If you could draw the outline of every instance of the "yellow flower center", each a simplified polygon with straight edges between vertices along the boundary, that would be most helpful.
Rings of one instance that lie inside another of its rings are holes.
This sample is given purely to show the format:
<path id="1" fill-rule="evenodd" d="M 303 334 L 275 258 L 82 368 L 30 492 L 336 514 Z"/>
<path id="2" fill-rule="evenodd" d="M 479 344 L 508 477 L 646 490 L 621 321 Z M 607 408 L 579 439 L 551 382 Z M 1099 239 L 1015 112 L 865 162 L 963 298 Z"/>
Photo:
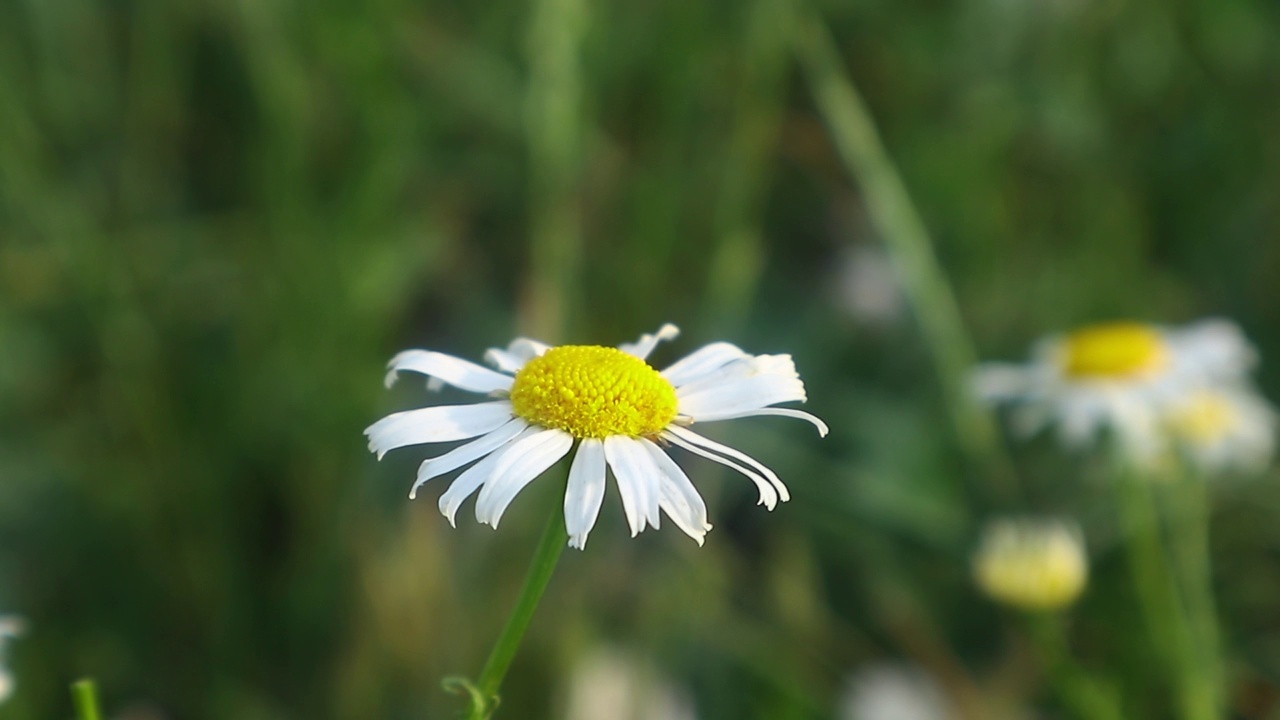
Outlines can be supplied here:
<path id="1" fill-rule="evenodd" d="M 676 418 L 678 405 L 674 387 L 654 369 L 642 360 L 617 349 L 597 346 L 562 346 L 548 350 L 545 354 L 530 361 L 516 374 L 511 393 L 511 401 L 517 415 L 534 424 L 564 430 L 578 438 L 604 438 L 617 435 L 640 437 L 656 435 Z"/>
<path id="2" fill-rule="evenodd" d="M 1174 410 L 1169 417 L 1169 425 L 1176 435 L 1195 443 L 1212 443 L 1221 439 L 1233 429 L 1238 419 L 1236 411 L 1228 400 L 1219 394 L 1209 391 L 1202 390 L 1197 392 L 1186 402 Z"/>
<path id="3" fill-rule="evenodd" d="M 1135 377 L 1158 371 L 1168 362 L 1168 350 L 1159 332 L 1150 326 L 1137 323 L 1120 322 L 1087 327 L 1070 334 L 1065 341 L 1063 364 L 1067 375 L 1076 378 L 1103 378 L 1118 379 Z"/>

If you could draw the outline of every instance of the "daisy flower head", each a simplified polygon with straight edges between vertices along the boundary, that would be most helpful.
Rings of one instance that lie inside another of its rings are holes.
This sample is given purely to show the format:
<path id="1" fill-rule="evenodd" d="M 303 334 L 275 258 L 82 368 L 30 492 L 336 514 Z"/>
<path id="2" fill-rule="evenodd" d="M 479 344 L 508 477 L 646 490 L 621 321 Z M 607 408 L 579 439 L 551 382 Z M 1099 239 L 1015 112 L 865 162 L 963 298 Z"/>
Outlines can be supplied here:
<path id="1" fill-rule="evenodd" d="M 1052 519 L 1017 518 L 996 520 L 986 525 L 973 559 L 974 578 L 980 589 L 994 600 L 1023 610 L 1051 610 L 1067 606 L 1079 596 L 1087 583 L 1088 565 L 1081 530 L 1073 523 Z"/>
<path id="2" fill-rule="evenodd" d="M 11 615 L 0 616 L 0 703 L 9 699 L 16 687 L 16 682 L 8 667 L 7 658 L 7 646 L 10 641 L 23 633 L 25 628 L 25 622 L 22 618 Z"/>
<path id="3" fill-rule="evenodd" d="M 975 375 L 976 392 L 985 402 L 1012 406 L 1012 431 L 1027 437 L 1055 424 L 1062 444 L 1072 447 L 1087 447 L 1105 431 L 1113 432 L 1125 451 L 1142 462 L 1159 455 L 1165 444 L 1160 419 L 1163 408 L 1195 388 L 1233 382 L 1245 376 L 1256 361 L 1256 353 L 1235 324 L 1224 320 L 1208 320 L 1174 328 L 1136 322 L 1116 322 L 1092 325 L 1039 341 L 1026 364 L 988 363 L 979 367 Z"/>
<path id="4" fill-rule="evenodd" d="M 633 343 L 612 347 L 573 345 L 553 347 L 527 338 L 517 338 L 504 349 L 489 349 L 484 356 L 492 370 L 459 358 L 425 350 L 407 350 L 389 362 L 388 388 L 401 372 L 414 372 L 463 390 L 490 395 L 490 401 L 461 405 L 429 407 L 391 414 L 366 429 L 370 449 L 381 458 L 387 451 L 411 445 L 460 441 L 469 442 L 421 463 L 410 497 L 427 481 L 468 465 L 440 497 L 439 508 L 452 525 L 461 503 L 478 492 L 475 508 L 477 521 L 496 527 L 511 501 L 525 486 L 565 456 L 573 453 L 563 505 L 570 546 L 582 549 L 596 521 L 605 492 L 606 468 L 612 471 L 633 537 L 649 526 L 658 527 L 660 511 L 700 544 L 710 527 L 703 497 L 665 450 L 670 444 L 730 467 L 756 483 L 760 502 L 770 509 L 790 497 L 786 487 L 773 471 L 743 452 L 708 439 L 690 428 L 695 424 L 760 415 L 782 416 L 807 420 L 824 436 L 828 428 L 819 418 L 797 409 L 772 407 L 780 403 L 806 401 L 805 390 L 790 355 L 752 355 L 727 342 L 708 344 L 659 372 L 645 361 L 660 341 L 675 339 L 679 329 L 669 324 Z"/>
<path id="5" fill-rule="evenodd" d="M 1270 463 L 1274 454 L 1276 415 L 1270 404 L 1254 391 L 1238 383 L 1216 387 L 1208 386 L 1196 389 L 1170 404 L 1163 417 L 1166 430 L 1190 463 L 1201 473 L 1212 475 L 1234 472 L 1255 473 L 1264 470 Z"/>

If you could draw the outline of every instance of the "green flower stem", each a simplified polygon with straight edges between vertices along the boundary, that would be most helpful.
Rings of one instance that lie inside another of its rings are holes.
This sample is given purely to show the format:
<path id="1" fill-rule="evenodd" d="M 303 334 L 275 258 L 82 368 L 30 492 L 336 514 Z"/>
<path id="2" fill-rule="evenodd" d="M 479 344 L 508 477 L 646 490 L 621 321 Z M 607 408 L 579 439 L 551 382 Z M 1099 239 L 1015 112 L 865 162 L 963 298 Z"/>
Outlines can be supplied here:
<path id="1" fill-rule="evenodd" d="M 74 682 L 71 686 L 71 691 L 76 713 L 77 720 L 102 720 L 102 715 L 99 706 L 95 683 L 90 679 L 84 679 Z"/>
<path id="2" fill-rule="evenodd" d="M 1048 664 L 1052 682 L 1064 705 L 1080 720 L 1124 720 L 1125 716 L 1115 688 L 1088 673 L 1076 661 L 1070 650 L 1062 617 L 1056 614 L 1037 614 L 1027 618 L 1028 631 Z"/>
<path id="3" fill-rule="evenodd" d="M 983 465 L 992 498 L 1006 504 L 1016 496 L 1011 465 L 1000 442 L 992 416 L 976 402 L 969 379 L 978 355 L 964 326 L 955 295 L 935 255 L 929 233 L 914 206 L 902 178 L 883 145 L 872 116 L 849 75 L 844 70 L 836 46 L 821 18 L 811 11 L 802 0 L 796 0 L 794 46 L 820 112 L 833 137 L 841 158 L 860 186 L 870 219 L 880 234 L 904 292 L 913 307 L 926 344 L 934 360 L 957 437 L 968 454 Z"/>
<path id="4" fill-rule="evenodd" d="M 484 666 L 475 686 L 476 692 L 472 694 L 472 706 L 468 716 L 469 720 L 486 720 L 491 717 L 499 702 L 499 690 L 567 542 L 567 536 L 563 512 L 557 508 L 553 512 L 536 549 L 531 566 L 516 606 Z"/>
<path id="5" fill-rule="evenodd" d="M 1194 675 L 1204 697 L 1200 702 L 1210 706 L 1214 717 L 1220 717 L 1225 700 L 1223 690 L 1224 673 L 1222 665 L 1216 606 L 1212 586 L 1212 569 L 1209 548 L 1209 506 L 1207 489 L 1201 477 L 1185 476 L 1171 489 L 1170 506 L 1173 524 L 1171 555 L 1180 581 L 1194 647 L 1188 672 Z"/>
<path id="6" fill-rule="evenodd" d="M 1219 707 L 1219 681 L 1213 672 L 1206 672 L 1205 661 L 1199 656 L 1204 649 L 1197 640 L 1196 620 L 1185 609 L 1177 581 L 1162 539 L 1160 516 L 1153 488 L 1160 481 L 1134 473 L 1122 473 L 1116 480 L 1120 495 L 1119 502 L 1131 570 L 1140 607 L 1155 650 L 1169 665 L 1167 669 L 1177 690 L 1179 716 L 1186 720 L 1217 720 L 1222 716 Z"/>

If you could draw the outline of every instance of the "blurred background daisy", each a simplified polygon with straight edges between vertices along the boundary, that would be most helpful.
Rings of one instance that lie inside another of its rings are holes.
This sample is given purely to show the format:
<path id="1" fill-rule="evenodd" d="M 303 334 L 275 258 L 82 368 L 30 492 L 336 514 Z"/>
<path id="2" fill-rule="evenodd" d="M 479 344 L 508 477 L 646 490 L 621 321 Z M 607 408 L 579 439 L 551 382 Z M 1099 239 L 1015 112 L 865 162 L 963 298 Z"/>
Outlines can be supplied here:
<path id="1" fill-rule="evenodd" d="M 792 501 L 762 512 L 757 489 L 731 469 L 667 447 L 702 496 L 715 529 L 702 549 L 674 529 L 630 535 L 621 503 L 603 504 L 586 553 L 566 553 L 510 672 L 498 718 L 562 718 L 573 707 L 596 708 L 595 686 L 622 687 L 635 717 L 658 705 L 705 720 L 822 720 L 852 706 L 850 672 L 888 662 L 941 687 L 946 718 L 1075 717 L 1022 614 L 991 600 L 974 578 L 973 554 L 989 518 L 1072 517 L 1089 547 L 1088 585 L 1062 614 L 1073 665 L 1123 691 L 1124 718 L 1179 717 L 1174 681 L 1140 617 L 1105 437 L 1233 481 L 1207 483 L 1207 555 L 1224 660 L 1222 717 L 1273 718 L 1280 710 L 1280 522 L 1271 402 L 1280 397 L 1280 102 L 1280 18 L 1274 3 L 1185 0 L 918 3 L 746 1 L 382 3 L 43 0 L 0 4 L 0 608 L 22 613 L 35 630 L 7 658 L 19 686 L 2 708 L 6 720 L 73 717 L 66 682 L 94 675 L 109 716 L 254 720 L 455 717 L 464 701 L 440 688 L 441 677 L 476 673 L 508 615 L 544 519 L 565 497 L 557 482 L 530 483 L 494 531 L 468 521 L 450 529 L 433 503 L 404 498 L 424 454 L 402 449 L 375 463 L 360 434 L 373 420 L 424 402 L 420 382 L 379 387 L 386 360 L 409 346 L 479 360 L 496 339 L 530 336 L 555 345 L 615 342 L 670 320 L 684 332 L 659 350 L 671 361 L 721 338 L 759 355 L 790 354 L 830 435 L 820 442 L 807 424 L 766 418 L 706 425 L 707 437 L 758 458 L 785 480 Z M 430 404 L 472 403 L 477 396 L 444 386 Z"/>

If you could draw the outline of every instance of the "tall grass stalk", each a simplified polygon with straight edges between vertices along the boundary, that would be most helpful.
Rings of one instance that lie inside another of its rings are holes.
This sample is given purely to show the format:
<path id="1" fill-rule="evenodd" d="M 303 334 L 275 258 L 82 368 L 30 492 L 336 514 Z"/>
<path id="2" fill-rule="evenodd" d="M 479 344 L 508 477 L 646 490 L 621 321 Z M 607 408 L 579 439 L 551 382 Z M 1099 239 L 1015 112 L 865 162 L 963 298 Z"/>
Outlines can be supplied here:
<path id="1" fill-rule="evenodd" d="M 527 40 L 529 79 L 525 97 L 525 125 L 530 167 L 529 221 L 530 225 L 529 266 L 522 322 L 525 332 L 556 342 L 563 333 L 568 311 L 577 299 L 582 248 L 579 189 L 582 154 L 582 85 L 580 51 L 588 20 L 586 4 L 581 0 L 537 0 L 533 5 Z"/>
<path id="2" fill-rule="evenodd" d="M 733 99 L 733 116 L 715 210 L 716 243 L 709 265 L 706 292 L 706 314 L 720 334 L 727 334 L 742 323 L 767 262 L 767 253 L 761 228 L 763 192 L 768 182 L 768 170 L 784 115 L 785 81 L 789 61 L 788 0 L 755 0 L 749 7 L 741 41 L 742 75 Z"/>
<path id="3" fill-rule="evenodd" d="M 1006 504 L 1016 495 L 1011 465 L 998 438 L 993 418 L 976 401 L 970 389 L 969 376 L 977 361 L 974 345 L 963 324 L 954 292 L 934 253 L 932 241 L 898 171 L 881 140 L 872 117 L 855 84 L 842 65 L 835 43 L 821 18 L 801 1 L 797 1 L 794 22 L 794 47 L 821 114 L 832 135 L 842 160 L 861 189 L 869 216 L 882 239 L 904 291 L 913 308 L 942 385 L 957 437 L 968 454 L 982 465 L 992 499 Z"/>

